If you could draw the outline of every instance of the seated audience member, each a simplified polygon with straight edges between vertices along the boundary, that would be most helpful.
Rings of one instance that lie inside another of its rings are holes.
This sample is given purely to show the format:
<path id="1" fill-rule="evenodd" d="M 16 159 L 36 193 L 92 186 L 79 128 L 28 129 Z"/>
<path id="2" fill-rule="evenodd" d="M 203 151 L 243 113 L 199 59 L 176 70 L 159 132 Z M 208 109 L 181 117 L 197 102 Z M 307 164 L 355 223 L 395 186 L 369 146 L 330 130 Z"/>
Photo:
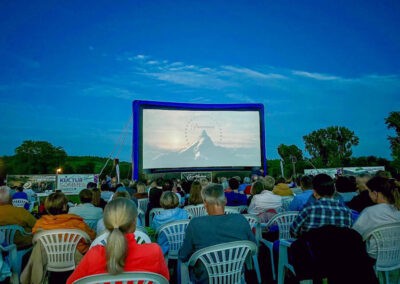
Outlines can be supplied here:
<path id="1" fill-rule="evenodd" d="M 173 221 L 189 219 L 189 216 L 186 210 L 179 208 L 179 200 L 177 196 L 174 192 L 170 191 L 166 191 L 161 195 L 160 202 L 161 207 L 165 210 L 158 215 L 154 216 L 151 226 L 154 230 L 158 229 L 163 225 Z M 164 254 L 168 253 L 169 247 L 168 240 L 164 234 L 160 234 L 157 239 L 158 244 L 160 245 Z"/>
<path id="2" fill-rule="evenodd" d="M 27 194 L 29 202 L 32 203 L 36 201 L 36 199 L 37 195 L 35 191 L 32 190 L 32 183 L 30 182 L 26 182 L 23 186 L 23 192 L 25 192 Z"/>
<path id="3" fill-rule="evenodd" d="M 76 206 L 72 207 L 70 207 L 68 213 L 73 214 L 79 215 L 80 216 L 84 219 L 98 219 L 102 218 L 103 212 L 102 208 L 96 207 L 92 204 L 93 192 L 89 189 L 84 189 L 80 191 L 79 195 L 80 201 L 81 203 Z"/>
<path id="4" fill-rule="evenodd" d="M 239 182 L 236 178 L 230 178 L 228 182 L 229 186 L 225 191 L 225 196 L 227 200 L 227 206 L 234 206 L 247 205 L 247 196 L 244 194 L 238 192 Z"/>
<path id="5" fill-rule="evenodd" d="M 35 217 L 23 208 L 15 207 L 10 204 L 10 188 L 7 186 L 0 186 L 0 225 L 19 225 L 24 228 L 25 232 L 31 232 L 33 227 L 37 221 Z M 28 235 L 22 236 L 18 232 L 15 237 L 14 241 L 18 249 L 23 249 L 32 246 L 32 235 Z"/>
<path id="6" fill-rule="evenodd" d="M 133 196 L 138 199 L 148 198 L 148 193 L 147 193 L 145 184 L 142 182 L 138 182 L 136 186 L 137 191 Z"/>
<path id="7" fill-rule="evenodd" d="M 23 187 L 19 186 L 15 189 L 18 190 L 12 195 L 12 199 L 23 199 L 27 201 L 28 202 L 24 204 L 24 208 L 27 210 L 29 210 L 30 206 L 30 201 L 29 201 L 27 193 L 23 192 Z"/>
<path id="8" fill-rule="evenodd" d="M 194 218 L 190 222 L 186 230 L 185 237 L 181 248 L 179 252 L 179 259 L 184 262 L 188 261 L 192 254 L 198 250 L 206 247 L 222 243 L 243 240 L 249 240 L 255 242 L 255 238 L 248 222 L 242 214 L 224 214 L 224 209 L 226 204 L 226 200 L 222 186 L 218 184 L 210 184 L 202 190 L 202 195 L 205 207 L 208 215 Z M 195 283 L 204 283 L 208 277 L 204 267 L 200 262 L 194 268 L 194 279 Z"/>
<path id="9" fill-rule="evenodd" d="M 300 184 L 302 191 L 302 193 L 295 195 L 289 206 L 289 211 L 300 211 L 302 210 L 309 199 L 313 194 L 312 183 L 312 176 L 304 175 L 300 180 Z"/>
<path id="10" fill-rule="evenodd" d="M 272 191 L 274 194 L 282 196 L 293 196 L 293 192 L 288 185 L 283 177 L 280 177 L 276 182 L 276 184 Z"/>
<path id="11" fill-rule="evenodd" d="M 154 208 L 159 208 L 161 207 L 160 202 L 160 198 L 163 192 L 163 187 L 161 186 L 164 182 L 162 178 L 159 178 L 151 183 L 153 187 L 150 188 L 149 193 L 149 200 L 146 213 L 145 214 L 145 220 L 146 224 L 149 224 L 149 215 L 150 211 Z"/>
<path id="12" fill-rule="evenodd" d="M 254 183 L 252 187 L 252 194 L 253 196 L 250 204 L 248 208 L 248 213 L 252 214 L 256 214 L 260 217 L 260 222 L 264 223 L 268 221 L 272 216 L 276 214 L 278 209 L 282 206 L 282 197 L 273 193 L 272 190 L 275 184 L 274 178 L 270 176 L 265 176 L 265 177 Z M 264 186 L 260 187 L 260 182 Z"/>
<path id="13" fill-rule="evenodd" d="M 378 176 L 375 176 L 368 181 L 367 184 L 370 196 L 375 205 L 368 207 L 363 210 L 354 224 L 353 229 L 357 231 L 363 236 L 372 230 L 382 225 L 393 223 L 400 222 L 400 198 L 399 187 L 395 184 L 394 180 L 389 179 Z M 372 257 L 376 258 L 376 247 L 371 247 L 369 252 Z"/>
<path id="14" fill-rule="evenodd" d="M 362 175 L 364 176 L 357 177 L 356 180 L 356 184 L 358 192 L 358 195 L 354 196 L 348 203 L 347 201 L 347 206 L 351 209 L 356 211 L 359 212 L 363 211 L 364 208 L 371 206 L 375 204 L 371 199 L 368 188 L 366 184 L 371 178 L 371 176 L 367 175 Z"/>
<path id="15" fill-rule="evenodd" d="M 136 228 L 137 213 L 137 208 L 132 200 L 125 198 L 116 198 L 108 203 L 104 211 L 104 222 L 109 235 L 105 246 L 99 245 L 93 247 L 89 251 L 83 258 L 75 270 L 67 280 L 67 284 L 71 284 L 78 279 L 91 275 L 102 273 L 119 274 L 124 272 L 145 271 L 160 274 L 169 279 L 169 273 L 160 247 L 156 243 L 138 245 L 133 234 Z"/>
<path id="16" fill-rule="evenodd" d="M 196 180 L 194 181 L 193 181 L 190 188 L 190 192 L 188 200 L 188 205 L 198 205 L 203 203 L 203 200 L 201 194 L 202 186 L 200 182 Z"/>
<path id="17" fill-rule="evenodd" d="M 74 214 L 68 214 L 68 200 L 64 193 L 60 192 L 55 192 L 46 197 L 44 204 L 47 215 L 43 215 L 40 219 L 38 219 L 32 230 L 33 234 L 34 234 L 41 230 L 64 229 L 78 229 L 83 231 L 87 233 L 91 240 L 95 239 L 96 234 L 84 221 L 82 217 Z M 89 248 L 90 244 L 88 244 L 83 240 L 78 243 L 77 249 L 81 254 L 85 254 Z"/>
<path id="18" fill-rule="evenodd" d="M 250 177 L 244 177 L 243 182 L 239 187 L 238 190 L 240 193 L 244 193 L 247 186 L 251 185 L 251 181 Z"/>
<path id="19" fill-rule="evenodd" d="M 342 196 L 344 202 L 346 203 L 350 201 L 354 196 L 358 195 L 356 183 L 351 181 L 350 177 L 346 176 L 338 176 L 338 177 L 335 181 L 335 186 L 337 193 L 341 196 Z"/>
<path id="20" fill-rule="evenodd" d="M 109 183 L 104 183 L 102 184 L 101 185 L 101 198 L 106 202 L 108 202 L 112 197 L 113 193 L 110 188 Z"/>
<path id="21" fill-rule="evenodd" d="M 333 197 L 335 192 L 334 181 L 328 174 L 317 174 L 313 180 L 313 188 L 314 192 L 313 194 L 316 200 L 313 204 L 306 205 L 292 223 L 290 230 L 292 236 L 299 237 L 300 235 L 313 229 L 328 225 L 331 225 L 339 227 L 351 227 L 352 223 L 352 217 L 351 210 L 345 206 L 341 204 L 338 200 Z"/>
<path id="22" fill-rule="evenodd" d="M 92 204 L 96 207 L 101 208 L 103 211 L 107 203 L 104 199 L 101 198 L 101 192 L 99 188 L 95 187 L 96 188 L 91 188 L 92 194 Z"/>

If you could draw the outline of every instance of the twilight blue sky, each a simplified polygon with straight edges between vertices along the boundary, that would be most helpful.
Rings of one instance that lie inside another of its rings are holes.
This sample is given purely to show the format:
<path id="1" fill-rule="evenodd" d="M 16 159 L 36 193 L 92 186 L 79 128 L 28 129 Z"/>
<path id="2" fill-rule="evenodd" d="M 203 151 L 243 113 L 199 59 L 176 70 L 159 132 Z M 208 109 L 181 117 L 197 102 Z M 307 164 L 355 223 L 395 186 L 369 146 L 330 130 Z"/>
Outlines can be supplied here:
<path id="1" fill-rule="evenodd" d="M 349 127 L 360 139 L 359 146 L 352 148 L 355 156 L 374 155 L 390 159 L 390 152 L 387 135 L 394 134 L 387 129 L 384 120 L 390 112 L 400 110 L 400 1 L 369 0 L 301 1 L 234 1 L 163 1 L 159 0 L 93 1 L 35 1 L 1 0 L 0 5 L 0 122 L 2 133 L 0 137 L 0 155 L 13 155 L 15 148 L 25 140 L 44 140 L 64 148 L 69 155 L 117 156 L 124 160 L 130 161 L 132 127 L 131 120 L 131 103 L 134 99 L 194 103 L 264 103 L 265 109 L 267 158 L 278 158 L 277 149 L 279 144 L 294 144 L 304 151 L 303 136 L 315 130 L 335 125 Z"/>

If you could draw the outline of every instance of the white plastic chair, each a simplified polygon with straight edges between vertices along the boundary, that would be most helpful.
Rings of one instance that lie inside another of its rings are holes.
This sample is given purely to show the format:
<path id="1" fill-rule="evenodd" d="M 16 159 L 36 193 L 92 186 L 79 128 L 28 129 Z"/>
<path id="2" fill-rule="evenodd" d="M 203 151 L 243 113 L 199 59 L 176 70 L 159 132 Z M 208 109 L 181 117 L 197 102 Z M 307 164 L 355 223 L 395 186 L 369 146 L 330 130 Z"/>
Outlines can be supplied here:
<path id="1" fill-rule="evenodd" d="M 188 205 L 182 208 L 185 209 L 187 211 L 190 216 L 195 217 L 203 216 L 208 215 L 208 214 L 204 206 L 204 204 L 201 204 L 197 205 Z"/>
<path id="2" fill-rule="evenodd" d="M 135 231 L 134 233 L 136 241 L 139 244 L 147 243 L 151 243 L 151 240 L 146 231 L 144 227 L 137 226 Z M 97 245 L 101 245 L 105 246 L 107 241 L 107 238 L 109 234 L 109 231 L 107 230 L 98 236 L 96 238 L 91 244 L 90 248 L 91 248 Z"/>
<path id="3" fill-rule="evenodd" d="M 400 269 L 400 222 L 397 223 L 389 224 L 381 226 L 377 228 L 366 234 L 363 238 L 366 242 L 367 246 L 367 251 L 376 250 L 376 259 L 375 270 L 378 277 L 380 273 L 384 274 L 386 283 L 389 284 L 389 272 L 395 270 Z"/>
<path id="4" fill-rule="evenodd" d="M 159 215 L 161 212 L 165 210 L 166 209 L 160 208 L 154 208 L 150 210 L 149 215 L 149 225 L 151 228 L 152 222 L 153 220 L 155 215 Z"/>
<path id="5" fill-rule="evenodd" d="M 277 214 L 273 216 L 265 226 L 269 228 L 274 225 L 278 225 L 279 235 L 279 240 L 287 239 L 291 239 L 290 232 L 290 227 L 296 217 L 300 213 L 297 211 L 288 211 L 282 212 Z M 269 241 L 265 239 L 261 238 L 260 241 L 269 249 L 270 253 L 270 257 L 272 274 L 273 280 L 276 280 L 276 277 L 274 261 L 273 246 L 274 242 Z"/>
<path id="6" fill-rule="evenodd" d="M 158 228 L 157 233 L 159 235 L 163 233 L 166 237 L 168 241 L 169 247 L 167 258 L 167 262 L 168 260 L 169 259 L 178 259 L 178 254 L 179 250 L 182 245 L 185 236 L 185 232 L 188 225 L 190 221 L 189 219 L 185 220 L 180 220 L 167 223 Z"/>
<path id="7" fill-rule="evenodd" d="M 108 283 L 113 284 L 118 283 L 125 284 L 129 283 L 136 284 L 142 283 L 143 284 L 155 283 L 153 284 L 169 284 L 169 281 L 162 275 L 150 272 L 138 271 L 136 272 L 126 272 L 119 274 L 115 275 L 107 274 L 108 273 L 102 274 L 98 274 L 85 277 L 77 280 L 72 283 L 75 284 L 99 284 Z"/>
<path id="8" fill-rule="evenodd" d="M 18 232 L 19 235 L 24 236 L 28 236 L 33 234 L 30 233 L 25 231 L 23 227 L 19 225 L 13 224 L 15 225 L 6 225 L 0 226 L 0 230 L 4 235 L 4 240 L 7 245 L 11 245 L 16 243 L 14 243 L 15 234 Z M 25 249 L 17 250 L 17 255 L 16 264 L 15 268 L 19 276 L 21 272 L 22 259 L 25 254 L 31 251 L 32 251 L 32 247 Z"/>
<path id="9" fill-rule="evenodd" d="M 147 210 L 147 208 L 149 200 L 148 198 L 140 198 L 142 199 L 138 199 L 138 209 L 140 209 L 143 211 L 141 212 L 146 212 Z"/>
<path id="10" fill-rule="evenodd" d="M 258 243 L 262 236 L 261 231 L 261 227 L 260 220 L 258 216 L 254 214 L 243 214 L 243 215 L 249 223 L 251 230 L 254 232 L 257 243 Z"/>
<path id="11" fill-rule="evenodd" d="M 40 242 L 45 250 L 47 258 L 47 265 L 46 270 L 56 272 L 69 271 L 75 269 L 75 253 L 77 246 L 81 239 L 83 239 L 87 242 L 90 242 L 90 237 L 84 232 L 80 230 L 74 229 L 56 229 L 52 230 L 43 230 L 38 232 L 34 235 L 33 242 L 34 244 Z"/>
<path id="12" fill-rule="evenodd" d="M 145 211 L 141 211 L 143 210 L 139 208 L 137 209 L 138 213 L 138 217 L 137 217 L 140 221 L 140 225 L 143 226 L 145 225 Z"/>
<path id="13" fill-rule="evenodd" d="M 25 204 L 27 204 L 28 203 L 29 205 L 29 201 L 27 199 L 19 198 L 15 199 L 12 200 L 12 205 L 15 207 L 20 207 L 24 208 Z"/>
<path id="14" fill-rule="evenodd" d="M 246 211 L 248 207 L 243 205 L 239 206 L 225 206 L 224 211 L 225 209 L 225 214 L 228 214 L 237 213 L 241 214 Z"/>
<path id="15" fill-rule="evenodd" d="M 197 251 L 192 255 L 187 263 L 182 266 L 186 268 L 182 272 L 184 280 L 181 283 L 188 283 L 189 279 L 187 268 L 192 267 L 199 261 L 202 262 L 208 274 L 209 283 L 212 284 L 216 283 L 221 284 L 236 284 L 244 282 L 244 265 L 246 261 L 251 260 L 253 256 L 257 255 L 257 245 L 253 242 L 245 240 L 241 241 L 237 241 L 219 244 L 201 249 Z M 254 268 L 259 269 L 258 266 Z"/>

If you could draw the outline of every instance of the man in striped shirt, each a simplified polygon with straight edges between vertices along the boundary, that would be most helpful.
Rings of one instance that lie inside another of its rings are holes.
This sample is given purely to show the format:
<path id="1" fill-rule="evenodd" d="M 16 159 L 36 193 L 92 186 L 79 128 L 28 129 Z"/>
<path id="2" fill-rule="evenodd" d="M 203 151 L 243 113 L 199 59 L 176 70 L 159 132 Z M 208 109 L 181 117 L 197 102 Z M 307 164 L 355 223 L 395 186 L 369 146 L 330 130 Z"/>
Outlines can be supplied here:
<path id="1" fill-rule="evenodd" d="M 339 227 L 346 227 L 350 228 L 352 224 L 351 210 L 341 204 L 338 200 L 333 198 L 335 192 L 334 181 L 328 174 L 319 174 L 313 178 L 313 195 L 318 200 L 314 203 L 303 208 L 292 224 L 290 230 L 293 237 L 298 237 L 303 233 L 315 228 L 318 228 L 327 225 L 331 225 Z"/>

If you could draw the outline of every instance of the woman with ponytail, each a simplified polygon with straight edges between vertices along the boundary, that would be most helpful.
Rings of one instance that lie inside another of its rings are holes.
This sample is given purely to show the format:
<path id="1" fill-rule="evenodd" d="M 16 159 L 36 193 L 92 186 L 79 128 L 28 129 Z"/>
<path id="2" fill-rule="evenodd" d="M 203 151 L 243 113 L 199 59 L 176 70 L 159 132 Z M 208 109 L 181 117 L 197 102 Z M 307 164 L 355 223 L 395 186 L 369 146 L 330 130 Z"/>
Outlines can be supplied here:
<path id="1" fill-rule="evenodd" d="M 133 201 L 125 198 L 117 198 L 108 203 L 105 208 L 103 216 L 106 229 L 110 232 L 105 246 L 99 245 L 95 246 L 88 251 L 71 276 L 67 279 L 67 284 L 73 283 L 76 280 L 86 276 L 102 273 L 118 274 L 127 271 L 144 271 L 158 273 L 169 279 L 169 273 L 160 246 L 154 243 L 150 244 L 137 244 L 134 236 L 134 232 L 136 228 L 137 213 L 137 208 Z"/>
<path id="2" fill-rule="evenodd" d="M 359 232 L 363 237 L 372 230 L 380 226 L 393 223 L 400 222 L 400 201 L 399 184 L 393 179 L 377 176 L 375 176 L 366 183 L 371 200 L 376 204 L 372 206 L 368 207 L 363 210 L 353 226 L 353 229 Z M 371 249 L 369 252 L 372 257 L 374 257 L 374 249 Z"/>

